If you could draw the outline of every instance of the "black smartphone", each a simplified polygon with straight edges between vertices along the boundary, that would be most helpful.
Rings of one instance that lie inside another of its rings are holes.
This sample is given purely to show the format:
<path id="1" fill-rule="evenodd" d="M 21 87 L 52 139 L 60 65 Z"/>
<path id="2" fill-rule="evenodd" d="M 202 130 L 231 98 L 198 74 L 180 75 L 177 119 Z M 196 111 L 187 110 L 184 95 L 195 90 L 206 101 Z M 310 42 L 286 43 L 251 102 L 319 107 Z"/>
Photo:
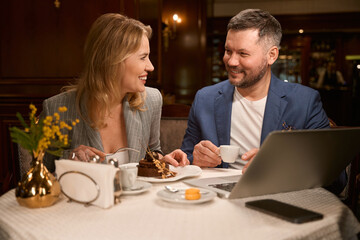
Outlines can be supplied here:
<path id="1" fill-rule="evenodd" d="M 319 213 L 308 210 L 292 205 L 275 200 L 269 199 L 261 199 L 263 200 L 258 200 L 246 202 L 245 205 L 246 207 L 257 210 L 262 212 L 285 220 L 294 223 L 303 223 L 316 220 L 322 219 L 323 215 Z"/>

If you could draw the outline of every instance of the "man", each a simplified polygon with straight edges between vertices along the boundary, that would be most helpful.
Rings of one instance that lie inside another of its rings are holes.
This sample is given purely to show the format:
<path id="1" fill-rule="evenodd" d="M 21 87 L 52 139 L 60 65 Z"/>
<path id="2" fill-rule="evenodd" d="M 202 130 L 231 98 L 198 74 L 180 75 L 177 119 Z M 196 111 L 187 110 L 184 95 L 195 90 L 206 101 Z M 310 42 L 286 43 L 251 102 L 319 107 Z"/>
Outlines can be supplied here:
<path id="1" fill-rule="evenodd" d="M 227 69 L 229 80 L 199 90 L 192 105 L 189 116 L 188 125 L 181 148 L 187 155 L 192 164 L 202 167 L 228 167 L 228 164 L 221 161 L 218 146 L 223 145 L 237 145 L 241 148 L 243 160 L 249 161 L 242 171 L 244 171 L 258 151 L 261 144 L 271 131 L 278 130 L 329 128 L 329 121 L 325 112 L 322 107 L 319 92 L 299 84 L 288 83 L 280 80 L 271 73 L 271 66 L 278 57 L 282 33 L 280 24 L 270 13 L 257 9 L 248 9 L 241 12 L 232 18 L 228 24 L 224 55 L 223 60 Z M 346 182 L 346 175 L 343 173 L 340 183 L 336 187 L 336 192 L 341 191 Z"/>

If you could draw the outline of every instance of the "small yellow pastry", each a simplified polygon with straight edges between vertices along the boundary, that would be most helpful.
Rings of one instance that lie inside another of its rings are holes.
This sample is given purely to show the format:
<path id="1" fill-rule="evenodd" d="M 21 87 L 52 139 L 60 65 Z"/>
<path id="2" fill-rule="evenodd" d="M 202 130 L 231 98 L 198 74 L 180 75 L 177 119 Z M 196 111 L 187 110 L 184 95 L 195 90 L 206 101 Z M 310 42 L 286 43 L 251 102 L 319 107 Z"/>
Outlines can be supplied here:
<path id="1" fill-rule="evenodd" d="M 197 200 L 201 198 L 201 194 L 199 189 L 195 188 L 190 188 L 185 190 L 185 199 L 188 200 Z"/>

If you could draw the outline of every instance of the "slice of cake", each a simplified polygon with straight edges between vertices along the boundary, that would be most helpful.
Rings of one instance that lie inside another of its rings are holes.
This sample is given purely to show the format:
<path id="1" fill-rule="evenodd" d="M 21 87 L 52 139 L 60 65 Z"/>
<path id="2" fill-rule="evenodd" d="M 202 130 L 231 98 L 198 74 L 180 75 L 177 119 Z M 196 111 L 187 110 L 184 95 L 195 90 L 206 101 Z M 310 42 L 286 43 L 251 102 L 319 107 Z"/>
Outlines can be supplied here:
<path id="1" fill-rule="evenodd" d="M 169 170 L 169 164 L 164 161 L 159 159 L 159 154 L 156 152 L 152 152 L 154 151 L 147 150 L 145 157 L 145 158 L 140 160 L 138 166 L 138 176 L 148 177 L 163 178 L 167 178 L 175 176 L 176 173 L 173 172 Z"/>

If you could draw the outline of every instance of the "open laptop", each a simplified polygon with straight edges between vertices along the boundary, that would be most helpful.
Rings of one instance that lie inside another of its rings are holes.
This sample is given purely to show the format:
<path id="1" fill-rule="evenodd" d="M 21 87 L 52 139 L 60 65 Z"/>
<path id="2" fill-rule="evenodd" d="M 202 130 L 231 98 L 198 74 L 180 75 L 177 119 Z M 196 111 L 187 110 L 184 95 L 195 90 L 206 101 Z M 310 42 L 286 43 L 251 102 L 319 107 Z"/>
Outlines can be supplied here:
<path id="1" fill-rule="evenodd" d="M 220 196 L 232 199 L 300 190 L 324 186 L 328 185 L 333 182 L 360 151 L 360 128 L 338 128 L 334 129 L 299 130 L 285 131 L 275 131 L 269 134 L 263 143 L 258 153 L 255 157 L 245 173 L 240 176 L 208 178 L 184 180 L 187 184 L 212 190 Z"/>

